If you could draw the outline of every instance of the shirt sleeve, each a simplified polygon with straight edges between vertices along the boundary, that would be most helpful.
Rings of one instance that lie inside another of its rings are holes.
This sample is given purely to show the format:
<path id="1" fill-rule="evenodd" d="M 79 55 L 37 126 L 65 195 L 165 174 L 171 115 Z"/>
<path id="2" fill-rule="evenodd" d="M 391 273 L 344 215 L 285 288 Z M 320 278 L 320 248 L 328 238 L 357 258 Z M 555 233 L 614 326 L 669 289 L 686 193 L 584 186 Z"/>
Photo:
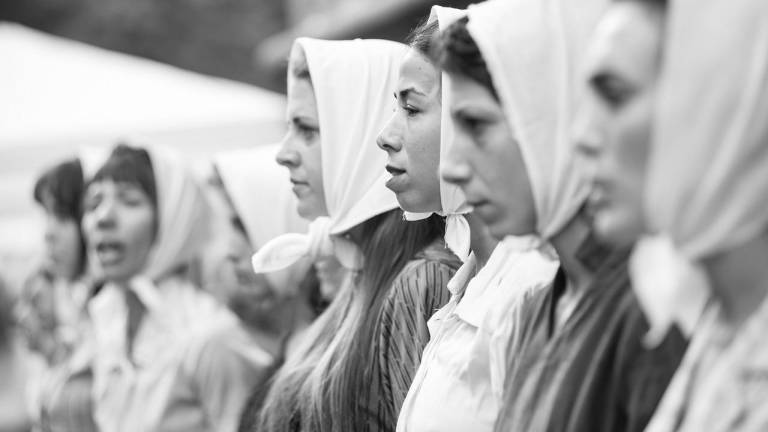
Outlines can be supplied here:
<path id="1" fill-rule="evenodd" d="M 395 423 L 412 381 L 420 363 L 422 352 L 429 340 L 429 332 L 427 323 L 432 314 L 448 302 L 450 295 L 447 284 L 455 272 L 455 268 L 437 261 L 424 261 L 408 268 L 395 279 L 392 288 L 383 305 L 381 313 L 378 351 L 382 386 L 387 422 L 391 424 Z"/>
<path id="2" fill-rule="evenodd" d="M 253 344 L 253 342 L 240 337 L 233 337 L 234 331 L 213 334 L 202 341 L 192 368 L 193 381 L 203 409 L 213 430 L 220 432 L 237 432 L 242 412 L 249 397 L 255 388 L 266 383 L 273 369 L 273 357 Z"/>

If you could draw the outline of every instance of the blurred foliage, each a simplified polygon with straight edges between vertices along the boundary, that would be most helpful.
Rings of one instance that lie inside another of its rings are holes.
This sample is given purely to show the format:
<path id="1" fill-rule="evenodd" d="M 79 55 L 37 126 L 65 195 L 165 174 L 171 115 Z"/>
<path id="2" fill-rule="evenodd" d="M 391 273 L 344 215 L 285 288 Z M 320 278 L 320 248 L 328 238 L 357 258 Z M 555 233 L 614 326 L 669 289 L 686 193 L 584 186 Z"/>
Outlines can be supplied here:
<path id="1" fill-rule="evenodd" d="M 2 0 L 0 4 L 0 20 L 13 21 L 57 35 L 89 43 L 98 46 L 164 62 L 195 71 L 251 83 L 282 91 L 281 85 L 267 71 L 261 70 L 253 61 L 253 48 L 262 39 L 285 28 L 286 13 L 282 0 Z"/>

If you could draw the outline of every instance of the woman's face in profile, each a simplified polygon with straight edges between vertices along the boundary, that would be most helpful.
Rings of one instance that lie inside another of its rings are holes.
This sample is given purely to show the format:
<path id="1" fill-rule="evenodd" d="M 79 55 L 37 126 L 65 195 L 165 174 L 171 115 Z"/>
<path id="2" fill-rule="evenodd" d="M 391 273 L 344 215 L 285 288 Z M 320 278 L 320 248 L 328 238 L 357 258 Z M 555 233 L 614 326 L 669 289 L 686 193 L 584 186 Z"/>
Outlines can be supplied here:
<path id="1" fill-rule="evenodd" d="M 441 168 L 443 179 L 461 187 L 474 212 L 484 223 L 493 237 L 501 239 L 509 235 L 527 235 L 535 230 L 535 207 L 527 171 L 520 149 L 508 124 L 500 103 L 487 88 L 470 78 L 452 73 L 449 82 L 451 97 L 451 114 L 456 125 L 456 138 Z"/>
<path id="2" fill-rule="evenodd" d="M 587 53 L 586 65 L 588 90 L 585 102 L 578 114 L 574 129 L 577 152 L 593 169 L 594 179 L 588 206 L 592 214 L 595 228 L 602 237 L 618 245 L 630 245 L 646 230 L 643 215 L 643 190 L 651 133 L 655 86 L 660 62 L 664 12 L 661 8 L 631 1 L 612 3 L 599 23 Z"/>
<path id="3" fill-rule="evenodd" d="M 278 163 L 289 169 L 293 190 L 298 200 L 297 210 L 300 216 L 309 220 L 328 215 L 323 185 L 319 120 L 316 100 L 311 80 L 308 76 L 297 77 L 292 68 L 288 79 L 287 106 L 288 130 L 282 142 L 281 148 L 277 156 Z M 289 68 L 295 67 L 296 63 L 307 64 L 302 49 L 294 49 L 292 53 Z"/>
<path id="4" fill-rule="evenodd" d="M 400 68 L 399 78 L 395 92 L 395 108 L 392 116 L 377 139 L 378 146 L 389 155 L 386 168 L 391 175 L 386 186 L 395 193 L 401 208 L 413 212 L 431 212 L 441 210 L 439 175 L 441 112 L 441 92 L 440 72 L 426 57 L 414 49 L 410 49 Z"/>
<path id="5" fill-rule="evenodd" d="M 87 188 L 84 200 L 84 212 L 82 224 L 89 256 L 95 259 L 106 280 L 124 282 L 136 275 L 144 268 L 155 238 L 156 211 L 150 197 L 138 186 L 128 182 L 116 182 L 108 179 L 93 183 Z"/>

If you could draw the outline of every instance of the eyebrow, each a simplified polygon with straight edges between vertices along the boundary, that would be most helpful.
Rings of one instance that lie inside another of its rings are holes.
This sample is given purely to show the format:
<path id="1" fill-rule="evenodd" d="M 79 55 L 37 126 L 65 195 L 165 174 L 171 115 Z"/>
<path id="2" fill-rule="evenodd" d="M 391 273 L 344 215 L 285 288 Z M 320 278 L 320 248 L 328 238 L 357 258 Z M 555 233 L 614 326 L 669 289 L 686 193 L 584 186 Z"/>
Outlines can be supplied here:
<path id="1" fill-rule="evenodd" d="M 425 96 L 427 95 L 423 92 L 420 91 L 413 86 L 408 88 L 401 90 L 395 94 L 396 99 L 397 98 L 398 94 L 401 99 L 407 99 L 409 95 L 409 94 L 413 93 L 417 94 L 421 96 Z"/>

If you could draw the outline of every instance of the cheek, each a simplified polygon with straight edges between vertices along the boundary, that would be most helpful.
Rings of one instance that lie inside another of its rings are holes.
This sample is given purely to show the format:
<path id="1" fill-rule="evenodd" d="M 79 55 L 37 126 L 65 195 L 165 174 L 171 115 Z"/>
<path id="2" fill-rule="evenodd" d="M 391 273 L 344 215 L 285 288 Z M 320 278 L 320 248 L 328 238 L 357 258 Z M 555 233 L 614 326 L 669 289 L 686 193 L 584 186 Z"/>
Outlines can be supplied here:
<path id="1" fill-rule="evenodd" d="M 323 183 L 322 174 L 322 166 L 321 147 L 319 142 L 314 142 L 307 146 L 306 145 L 302 151 L 302 161 L 308 177 L 308 181 L 314 190 L 322 190 Z"/>
<path id="2" fill-rule="evenodd" d="M 128 210 L 123 218 L 125 229 L 125 234 L 128 242 L 127 245 L 130 249 L 129 253 L 137 259 L 143 259 L 148 255 L 154 241 L 155 235 L 155 217 L 154 210 L 149 206 Z"/>
<path id="3" fill-rule="evenodd" d="M 409 169 L 431 183 L 439 184 L 440 140 L 440 125 L 438 120 L 437 124 L 426 124 L 419 128 L 415 128 L 412 138 L 405 148 L 409 163 Z"/>
<path id="4" fill-rule="evenodd" d="M 640 181 L 644 179 L 651 136 L 652 105 L 648 100 L 630 108 L 617 122 L 615 153 L 614 157 L 618 170 L 628 174 L 635 180 Z"/>
<path id="5" fill-rule="evenodd" d="M 61 225 L 61 238 L 62 246 L 66 251 L 71 252 L 73 257 L 79 257 L 82 248 L 81 246 L 80 233 L 79 228 L 77 223 L 71 221 Z"/>

